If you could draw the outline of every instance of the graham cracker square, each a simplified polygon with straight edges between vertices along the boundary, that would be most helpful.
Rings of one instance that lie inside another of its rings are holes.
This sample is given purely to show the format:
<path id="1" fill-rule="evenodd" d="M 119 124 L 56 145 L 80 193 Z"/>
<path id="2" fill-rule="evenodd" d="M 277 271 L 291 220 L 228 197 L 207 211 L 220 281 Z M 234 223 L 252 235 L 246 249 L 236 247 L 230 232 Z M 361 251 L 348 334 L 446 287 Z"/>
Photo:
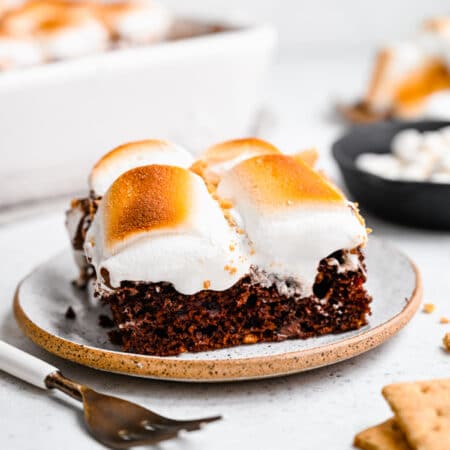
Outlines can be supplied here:
<path id="1" fill-rule="evenodd" d="M 383 388 L 383 395 L 395 414 L 395 418 L 409 445 L 414 450 L 450 450 L 450 379 L 440 379 L 428 381 L 393 384 Z"/>
<path id="2" fill-rule="evenodd" d="M 394 418 L 392 418 L 380 424 L 367 429 L 357 434 L 354 440 L 354 446 L 359 448 L 362 450 L 411 450 L 405 439 Z"/>

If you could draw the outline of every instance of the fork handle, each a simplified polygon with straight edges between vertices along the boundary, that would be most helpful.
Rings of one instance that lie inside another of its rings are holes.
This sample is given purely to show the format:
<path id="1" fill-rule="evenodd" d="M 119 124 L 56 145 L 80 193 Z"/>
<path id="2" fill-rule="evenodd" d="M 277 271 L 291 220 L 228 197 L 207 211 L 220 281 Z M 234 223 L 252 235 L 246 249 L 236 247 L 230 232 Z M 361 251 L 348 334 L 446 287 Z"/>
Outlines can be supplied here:
<path id="1" fill-rule="evenodd" d="M 0 340 L 0 369 L 39 388 L 48 389 L 45 380 L 47 376 L 55 372 L 59 372 L 57 368 L 34 356 L 23 351 Z"/>

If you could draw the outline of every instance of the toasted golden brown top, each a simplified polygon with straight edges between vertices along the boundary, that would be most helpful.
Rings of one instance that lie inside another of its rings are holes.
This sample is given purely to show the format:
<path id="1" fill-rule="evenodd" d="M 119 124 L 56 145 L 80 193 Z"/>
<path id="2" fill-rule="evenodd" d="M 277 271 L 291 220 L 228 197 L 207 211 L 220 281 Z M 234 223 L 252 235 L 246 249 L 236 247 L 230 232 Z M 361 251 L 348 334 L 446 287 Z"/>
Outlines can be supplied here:
<path id="1" fill-rule="evenodd" d="M 295 159 L 287 155 L 273 154 L 255 157 L 244 161 L 232 170 L 232 176 L 238 179 L 245 193 L 250 196 L 255 203 L 264 206 L 277 208 L 281 206 L 309 202 L 341 203 L 345 201 L 344 195 L 321 175 L 300 159 Z"/>
<path id="2" fill-rule="evenodd" d="M 107 192 L 102 201 L 104 205 L 105 235 L 105 243 L 108 247 L 112 247 L 123 240 L 139 233 L 174 227 L 180 224 L 187 218 L 190 208 L 192 181 L 193 174 L 187 170 L 175 166 L 152 165 L 138 167 L 123 174 L 115 181 Z"/>
<path id="3" fill-rule="evenodd" d="M 312 147 L 301 151 L 292 155 L 291 156 L 296 160 L 300 159 L 302 161 L 309 165 L 310 167 L 314 167 L 319 157 L 319 154 L 316 148 Z"/>
<path id="4" fill-rule="evenodd" d="M 431 32 L 443 35 L 449 35 L 450 31 L 450 17 L 446 16 L 436 17 L 426 20 L 423 24 L 423 29 Z"/>
<path id="5" fill-rule="evenodd" d="M 130 156 L 134 153 L 138 153 L 142 151 L 147 151 L 153 149 L 158 150 L 171 146 L 167 141 L 153 139 L 149 139 L 145 140 L 131 142 L 121 145 L 113 149 L 102 156 L 96 163 L 92 169 L 91 173 L 94 173 L 100 169 L 101 167 L 106 166 L 115 162 L 122 159 L 123 157 Z"/>
<path id="6" fill-rule="evenodd" d="M 210 164 L 217 164 L 237 158 L 244 153 L 248 153 L 256 155 L 280 153 L 280 151 L 273 145 L 263 140 L 256 138 L 244 138 L 240 139 L 232 140 L 217 144 L 205 151 L 201 158 L 203 160 Z"/>
<path id="7" fill-rule="evenodd" d="M 0 25 L 8 34 L 19 36 L 37 33 L 50 33 L 71 26 L 76 26 L 83 22 L 94 18 L 93 13 L 89 5 L 85 3 L 67 0 L 32 0 L 25 3 L 19 7 L 9 10 L 3 17 Z"/>

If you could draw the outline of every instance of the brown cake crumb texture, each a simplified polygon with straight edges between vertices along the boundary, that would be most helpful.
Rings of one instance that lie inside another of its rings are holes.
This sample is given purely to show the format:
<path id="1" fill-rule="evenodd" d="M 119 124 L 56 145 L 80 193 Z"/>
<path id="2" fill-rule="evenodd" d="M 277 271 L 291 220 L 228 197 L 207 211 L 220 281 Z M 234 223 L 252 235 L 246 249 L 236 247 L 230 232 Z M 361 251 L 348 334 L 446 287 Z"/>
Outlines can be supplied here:
<path id="1" fill-rule="evenodd" d="M 101 197 L 96 196 L 91 192 L 90 196 L 86 198 L 72 200 L 71 207 L 73 209 L 79 208 L 83 212 L 83 216 L 80 221 L 74 237 L 72 240 L 72 245 L 75 250 L 83 250 L 83 248 L 86 237 L 87 232 L 97 211 L 101 198 Z"/>
<path id="2" fill-rule="evenodd" d="M 254 282 L 250 276 L 244 277 L 233 286 L 225 291 L 204 290 L 192 295 L 184 295 L 176 291 L 170 283 L 143 283 L 124 281 L 119 288 L 112 291 L 102 291 L 102 300 L 110 305 L 117 330 L 113 333 L 115 342 L 120 340 L 124 351 L 153 355 L 176 355 L 183 352 L 196 352 L 259 342 L 283 341 L 287 339 L 304 338 L 357 329 L 366 324 L 366 315 L 370 313 L 369 305 L 371 300 L 363 285 L 366 279 L 362 253 L 357 248 L 361 264 L 360 270 L 339 274 L 335 265 L 328 263 L 326 258 L 320 262 L 313 295 L 304 298 L 297 294 L 289 297 L 279 294 L 276 286 L 264 287 Z M 344 262 L 344 251 L 339 251 L 329 257 Z"/>

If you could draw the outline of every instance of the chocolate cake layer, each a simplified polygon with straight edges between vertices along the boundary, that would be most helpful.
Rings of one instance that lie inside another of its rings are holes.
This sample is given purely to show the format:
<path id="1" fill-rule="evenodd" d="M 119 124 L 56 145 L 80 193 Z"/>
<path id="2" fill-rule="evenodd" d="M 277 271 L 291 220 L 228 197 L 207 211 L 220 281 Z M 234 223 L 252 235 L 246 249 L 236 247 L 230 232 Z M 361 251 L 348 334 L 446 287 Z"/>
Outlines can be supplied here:
<path id="1" fill-rule="evenodd" d="M 74 285 L 82 289 L 86 287 L 88 282 L 94 275 L 94 270 L 87 261 L 84 255 L 83 247 L 85 242 L 87 232 L 91 224 L 97 210 L 101 198 L 91 195 L 90 197 L 77 199 L 72 200 L 71 207 L 66 213 L 66 227 L 72 216 L 76 218 L 75 226 L 69 232 L 73 252 L 79 268 L 79 277 L 73 281 Z"/>
<path id="2" fill-rule="evenodd" d="M 82 215 L 74 234 L 71 238 L 71 241 L 73 249 L 82 251 L 86 236 L 87 231 L 91 224 L 94 216 L 98 208 L 99 203 L 101 199 L 100 197 L 91 196 L 86 198 L 77 199 L 73 200 L 71 206 L 71 210 L 81 209 Z M 68 213 L 71 211 L 69 209 Z"/>
<path id="3" fill-rule="evenodd" d="M 360 249 L 351 251 L 358 254 L 360 264 L 357 269 L 340 273 L 338 264 L 344 264 L 345 253 L 340 251 L 321 261 L 313 291 L 314 295 L 303 297 L 293 289 L 284 289 L 290 295 L 285 295 L 279 285 L 264 286 L 249 275 L 225 291 L 204 290 L 193 295 L 185 295 L 178 293 L 170 283 L 156 283 L 122 282 L 120 287 L 111 291 L 101 291 L 101 299 L 110 305 L 117 328 L 112 334 L 115 341 L 119 337 L 124 351 L 153 355 L 176 355 L 185 351 L 196 352 L 259 342 L 281 341 L 286 339 L 305 338 L 357 329 L 366 324 L 366 317 L 370 312 L 369 306 L 371 299 L 363 286 L 366 279 L 363 257 Z"/>

